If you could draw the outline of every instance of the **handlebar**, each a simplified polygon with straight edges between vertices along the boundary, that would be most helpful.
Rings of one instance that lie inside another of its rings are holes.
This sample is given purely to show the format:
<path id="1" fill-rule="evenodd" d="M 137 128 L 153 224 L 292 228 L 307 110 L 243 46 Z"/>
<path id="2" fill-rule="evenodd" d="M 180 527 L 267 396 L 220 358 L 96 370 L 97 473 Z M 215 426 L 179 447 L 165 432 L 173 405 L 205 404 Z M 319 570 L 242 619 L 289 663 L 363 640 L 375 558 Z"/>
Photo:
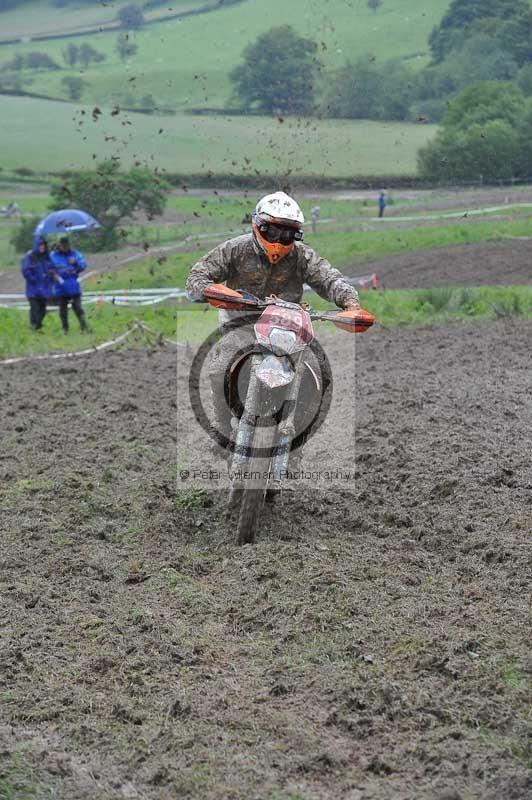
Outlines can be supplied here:
<path id="1" fill-rule="evenodd" d="M 294 303 L 272 296 L 262 300 L 244 290 L 234 290 L 221 284 L 213 284 L 204 290 L 204 297 L 213 307 L 244 311 L 253 309 L 260 311 L 272 305 L 288 308 L 301 308 L 305 310 L 313 321 L 330 321 L 338 327 L 349 332 L 361 333 L 365 331 L 374 324 L 375 318 L 368 312 L 361 308 L 355 309 L 340 310 L 336 308 L 321 312 L 314 311 L 307 303 Z"/>

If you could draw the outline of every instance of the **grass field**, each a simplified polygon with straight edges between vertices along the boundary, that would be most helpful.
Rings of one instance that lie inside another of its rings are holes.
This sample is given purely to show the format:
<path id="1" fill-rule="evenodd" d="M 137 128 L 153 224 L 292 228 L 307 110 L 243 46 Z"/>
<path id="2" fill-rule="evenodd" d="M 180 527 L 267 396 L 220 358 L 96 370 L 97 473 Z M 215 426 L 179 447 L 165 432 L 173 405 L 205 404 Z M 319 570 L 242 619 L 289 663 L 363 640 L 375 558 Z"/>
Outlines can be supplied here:
<path id="1" fill-rule="evenodd" d="M 137 319 L 141 319 L 155 331 L 175 339 L 184 342 L 199 342 L 217 327 L 217 315 L 214 309 L 203 305 L 184 305 L 175 307 L 127 308 L 107 304 L 100 306 L 86 306 L 87 316 L 92 332 L 87 335 L 80 334 L 76 319 L 72 320 L 71 331 L 67 339 L 62 333 L 58 315 L 54 310 L 47 315 L 42 334 L 31 331 L 27 324 L 27 312 L 0 308 L 0 358 L 29 354 L 80 350 L 110 340 L 122 333 Z M 503 316 L 526 319 L 532 318 L 532 286 L 484 287 L 472 289 L 393 290 L 385 292 L 365 292 L 362 296 L 363 306 L 376 316 L 378 323 L 386 326 L 409 325 L 422 325 L 469 319 L 487 321 Z M 316 310 L 329 308 L 331 304 L 311 294 L 308 299 Z M 317 323 L 317 334 L 321 325 L 331 330 L 331 323 Z M 135 340 L 129 339 L 128 346 L 134 346 Z"/>
<path id="2" fill-rule="evenodd" d="M 105 25 L 114 21 L 120 8 L 131 4 L 129 0 L 115 0 L 111 3 L 96 2 L 89 5 L 82 5 L 63 8 L 56 6 L 45 0 L 38 1 L 5 11 L 0 15 L 1 27 L 0 38 L 28 37 L 69 33 L 94 26 Z M 186 11 L 209 5 L 209 0 L 172 0 L 172 9 L 177 12 Z M 152 20 L 169 14 L 168 4 L 144 11 L 146 19 Z"/>
<path id="3" fill-rule="evenodd" d="M 112 116 L 106 108 L 95 123 L 91 115 L 92 107 L 28 98 L 3 97 L 0 125 L 0 165 L 5 169 L 25 167 L 42 171 L 55 171 L 88 167 L 104 157 L 118 156 L 126 167 L 138 162 L 184 175 L 216 173 L 240 175 L 299 175 L 347 177 L 357 175 L 403 175 L 416 173 L 416 151 L 434 135 L 434 126 L 412 124 L 338 120 L 287 120 L 281 123 L 275 118 L 255 117 L 199 117 L 182 114 L 163 116 L 124 113 Z"/>
<path id="4" fill-rule="evenodd" d="M 528 237 L 532 235 L 531 207 L 504 205 L 504 214 L 490 215 L 478 202 L 465 220 L 464 209 L 457 211 L 447 209 L 444 213 L 456 215 L 438 219 L 438 212 L 424 216 L 419 226 L 416 222 L 423 199 L 396 202 L 393 209 L 413 222 L 404 224 L 390 216 L 384 223 L 373 219 L 376 204 L 360 201 L 318 197 L 302 200 L 301 206 L 308 220 L 312 204 L 319 201 L 322 221 L 315 236 L 308 225 L 304 239 L 336 265 L 354 270 L 369 260 L 405 252 L 457 245 L 501 241 L 509 237 Z M 184 252 L 168 254 L 162 260 L 158 252 L 121 270 L 101 275 L 95 280 L 101 288 L 146 287 L 183 284 L 190 264 L 217 241 L 248 229 L 248 224 L 243 221 L 255 199 L 255 193 L 224 196 L 207 192 L 199 195 L 170 195 L 167 204 L 168 215 L 165 221 L 126 225 L 127 244 L 141 249 L 147 245 L 155 249 L 161 246 L 182 244 Z M 14 185 L 10 191 L 0 191 L 0 206 L 16 199 L 25 214 L 44 215 L 50 201 L 47 195 L 27 191 L 21 193 Z M 18 268 L 20 257 L 9 243 L 9 237 L 18 224 L 15 220 L 0 220 L 0 272 Z M 85 250 L 85 241 L 81 235 L 78 245 Z"/>
<path id="5" fill-rule="evenodd" d="M 290 0 L 271 0 L 264 14 L 254 1 L 249 1 L 198 16 L 149 25 L 133 36 L 140 49 L 126 68 L 114 51 L 116 32 L 90 35 L 90 43 L 108 57 L 105 63 L 89 67 L 82 77 L 89 83 L 84 100 L 101 104 L 110 104 L 129 95 L 132 102 L 150 92 L 158 103 L 176 108 L 197 107 L 227 107 L 231 92 L 228 74 L 238 62 L 246 45 L 275 25 L 290 24 L 302 35 L 314 39 L 319 45 L 319 56 L 326 70 L 366 55 L 380 59 L 411 58 L 423 63 L 418 54 L 427 52 L 427 37 L 448 6 L 447 0 L 434 0 L 429 4 L 419 0 L 396 0 L 386 3 L 375 13 L 368 8 L 366 0 Z M 24 76 L 33 78 L 30 91 L 65 98 L 65 89 L 59 84 L 65 71 L 55 73 L 25 72 Z M 35 49 L 35 43 L 0 47 L 0 61 L 9 58 L 15 53 Z M 62 65 L 63 40 L 46 42 L 46 52 Z M 3 14 L 2 30 L 5 37 L 10 33 L 9 18 Z M 65 24 L 78 13 L 68 9 L 64 14 Z M 36 14 L 45 16 L 41 2 L 36 8 Z M 70 41 L 82 42 L 82 37 Z"/>
<path id="6" fill-rule="evenodd" d="M 510 236 L 526 236 L 532 233 L 532 220 L 525 220 L 457 224 L 405 229 L 376 229 L 369 231 L 336 232 L 332 233 L 319 232 L 314 238 L 310 232 L 305 238 L 308 242 L 339 268 L 355 271 L 358 266 L 369 260 L 399 253 L 433 248 L 493 241 L 501 241 Z M 86 283 L 87 288 L 97 289 L 146 288 L 161 286 L 174 286 L 183 287 L 190 267 L 211 246 L 205 243 L 202 247 L 188 252 L 168 255 L 162 263 L 158 263 L 156 254 L 119 270 L 89 278 Z"/>

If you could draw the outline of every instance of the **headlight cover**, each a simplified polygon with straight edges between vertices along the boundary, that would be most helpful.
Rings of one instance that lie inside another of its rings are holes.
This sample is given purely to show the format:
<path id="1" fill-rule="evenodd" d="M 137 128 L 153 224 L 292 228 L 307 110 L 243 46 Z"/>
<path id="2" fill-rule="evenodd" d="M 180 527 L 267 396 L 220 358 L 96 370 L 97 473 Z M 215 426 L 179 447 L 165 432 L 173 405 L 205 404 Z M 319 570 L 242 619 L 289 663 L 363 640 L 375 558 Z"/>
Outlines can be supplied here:
<path id="1" fill-rule="evenodd" d="M 278 353 L 285 354 L 290 354 L 294 352 L 297 344 L 297 336 L 295 332 L 279 328 L 273 328 L 270 334 L 269 339 L 272 350 Z"/>

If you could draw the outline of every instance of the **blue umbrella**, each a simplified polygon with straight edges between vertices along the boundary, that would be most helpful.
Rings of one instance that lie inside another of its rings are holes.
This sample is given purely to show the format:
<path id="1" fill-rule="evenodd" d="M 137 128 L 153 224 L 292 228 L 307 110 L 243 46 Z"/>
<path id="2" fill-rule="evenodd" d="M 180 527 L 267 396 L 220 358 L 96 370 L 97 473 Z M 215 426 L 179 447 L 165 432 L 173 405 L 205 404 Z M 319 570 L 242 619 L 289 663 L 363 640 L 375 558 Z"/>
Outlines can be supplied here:
<path id="1" fill-rule="evenodd" d="M 93 217 L 89 214 L 83 211 L 74 209 L 65 209 L 57 211 L 51 213 L 39 223 L 35 229 L 34 234 L 36 236 L 58 233 L 65 233 L 77 231 L 88 231 L 97 229 L 101 227 L 100 223 Z"/>

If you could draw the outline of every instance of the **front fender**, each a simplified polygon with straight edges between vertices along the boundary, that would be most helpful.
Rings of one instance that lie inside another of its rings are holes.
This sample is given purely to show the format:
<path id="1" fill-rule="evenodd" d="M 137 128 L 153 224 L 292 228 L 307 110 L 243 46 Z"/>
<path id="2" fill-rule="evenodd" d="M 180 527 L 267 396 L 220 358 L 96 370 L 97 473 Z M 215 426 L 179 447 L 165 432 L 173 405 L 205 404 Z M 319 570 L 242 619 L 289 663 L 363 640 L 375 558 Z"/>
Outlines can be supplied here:
<path id="1" fill-rule="evenodd" d="M 288 357 L 284 356 L 280 357 L 272 354 L 264 358 L 256 371 L 257 379 L 263 384 L 272 389 L 287 385 L 291 383 L 295 376 L 295 372 Z"/>

